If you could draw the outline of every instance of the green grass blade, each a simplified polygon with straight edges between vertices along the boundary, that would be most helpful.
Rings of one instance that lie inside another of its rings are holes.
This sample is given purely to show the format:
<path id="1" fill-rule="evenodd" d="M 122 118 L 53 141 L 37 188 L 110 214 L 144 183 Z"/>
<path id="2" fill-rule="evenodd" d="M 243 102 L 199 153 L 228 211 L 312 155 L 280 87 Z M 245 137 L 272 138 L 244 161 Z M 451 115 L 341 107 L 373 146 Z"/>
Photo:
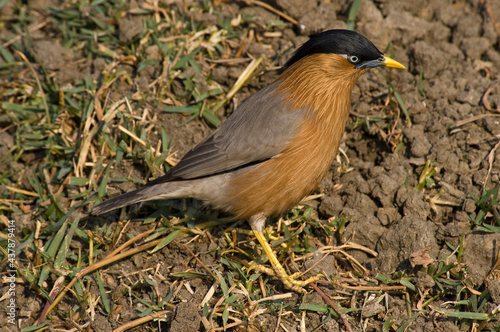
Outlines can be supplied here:
<path id="1" fill-rule="evenodd" d="M 445 309 L 437 308 L 432 306 L 428 306 L 431 308 L 436 311 L 449 317 L 459 318 L 463 319 L 480 320 L 489 320 L 490 316 L 489 315 L 484 313 L 470 312 L 462 312 Z"/>
<path id="2" fill-rule="evenodd" d="M 104 287 L 104 286 L 100 272 L 97 272 L 96 275 L 97 282 L 99 290 L 100 296 L 101 294 L 101 299 L 105 310 L 108 315 L 111 314 L 111 307 L 109 299 Z"/>
<path id="3" fill-rule="evenodd" d="M 398 91 L 394 91 L 394 96 L 395 94 L 396 99 L 402 110 L 405 115 L 407 121 L 410 125 L 412 123 L 411 119 L 409 115 L 408 110 L 406 106 L 404 101 Z"/>
<path id="4" fill-rule="evenodd" d="M 180 230 L 175 230 L 167 236 L 153 249 L 151 253 L 153 253 L 161 249 L 165 246 L 167 245 L 174 240 L 180 235 L 182 231 Z"/>
<path id="5" fill-rule="evenodd" d="M 347 29 L 352 30 L 354 29 L 354 25 L 362 0 L 354 0 L 349 11 L 347 23 Z"/>

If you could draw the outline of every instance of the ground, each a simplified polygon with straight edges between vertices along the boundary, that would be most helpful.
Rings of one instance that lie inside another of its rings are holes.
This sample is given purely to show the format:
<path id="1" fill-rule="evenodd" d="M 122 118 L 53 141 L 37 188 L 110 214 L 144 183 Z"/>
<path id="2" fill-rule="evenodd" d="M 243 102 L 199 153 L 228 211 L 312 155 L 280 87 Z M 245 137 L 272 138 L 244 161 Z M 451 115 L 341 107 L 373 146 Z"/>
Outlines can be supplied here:
<path id="1" fill-rule="evenodd" d="M 360 79 L 352 95 L 352 111 L 340 151 L 329 172 L 314 194 L 282 217 L 269 221 L 269 232 L 277 238 L 271 242 L 288 271 L 324 275 L 320 288 L 346 313 L 352 331 L 500 331 L 500 208 L 498 197 L 500 174 L 500 1 L 405 0 L 323 1 L 296 0 L 256 1 L 93 1 L 0 1 L 0 208 L 2 293 L 0 311 L 2 330 L 50 329 L 200 331 L 234 330 L 267 331 L 345 331 L 349 328 L 311 287 L 305 296 L 287 291 L 278 280 L 246 268 L 252 259 L 261 262 L 260 249 L 253 236 L 235 228 L 249 229 L 245 221 L 238 222 L 193 200 L 148 203 L 98 218 L 89 215 L 93 204 L 132 189 L 165 172 L 195 144 L 225 119 L 244 99 L 277 77 L 279 68 L 308 35 L 332 28 L 351 28 L 365 35 L 386 54 L 407 66 L 407 70 L 374 69 Z M 15 299 L 15 325 L 8 320 L 10 299 Z M 13 270 L 17 279 L 7 279 Z"/>

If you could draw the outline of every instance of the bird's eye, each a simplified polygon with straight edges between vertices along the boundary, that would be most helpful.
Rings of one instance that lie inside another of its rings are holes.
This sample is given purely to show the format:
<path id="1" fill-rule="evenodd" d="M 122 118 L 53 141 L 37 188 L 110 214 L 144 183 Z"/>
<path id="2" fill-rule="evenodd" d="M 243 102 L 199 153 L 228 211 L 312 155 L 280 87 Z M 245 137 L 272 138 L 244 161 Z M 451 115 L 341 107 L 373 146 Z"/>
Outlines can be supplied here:
<path id="1" fill-rule="evenodd" d="M 360 62 L 358 61 L 360 60 L 358 56 L 352 55 L 348 57 L 349 62 L 354 63 Z"/>

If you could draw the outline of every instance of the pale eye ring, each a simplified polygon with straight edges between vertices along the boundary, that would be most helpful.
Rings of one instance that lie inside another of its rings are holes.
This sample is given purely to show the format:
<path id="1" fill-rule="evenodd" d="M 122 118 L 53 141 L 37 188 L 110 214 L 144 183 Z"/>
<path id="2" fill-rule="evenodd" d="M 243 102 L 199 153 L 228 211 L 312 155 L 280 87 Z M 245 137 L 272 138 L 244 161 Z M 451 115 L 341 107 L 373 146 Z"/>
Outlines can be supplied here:
<path id="1" fill-rule="evenodd" d="M 359 62 L 359 57 L 355 55 L 351 55 L 350 57 L 349 55 L 349 60 L 351 63 L 355 63 Z"/>

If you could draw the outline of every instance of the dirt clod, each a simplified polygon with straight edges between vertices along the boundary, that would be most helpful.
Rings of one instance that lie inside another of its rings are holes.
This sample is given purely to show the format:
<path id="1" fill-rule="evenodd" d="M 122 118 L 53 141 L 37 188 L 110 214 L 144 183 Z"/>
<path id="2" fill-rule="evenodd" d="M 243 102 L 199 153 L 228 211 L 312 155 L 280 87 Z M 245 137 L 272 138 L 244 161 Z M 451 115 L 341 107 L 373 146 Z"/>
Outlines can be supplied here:
<path id="1" fill-rule="evenodd" d="M 169 330 L 171 332 L 194 332 L 198 331 L 201 322 L 201 318 L 198 312 L 197 306 L 190 302 L 181 302 L 176 306 L 175 310 L 175 314 Z"/>

